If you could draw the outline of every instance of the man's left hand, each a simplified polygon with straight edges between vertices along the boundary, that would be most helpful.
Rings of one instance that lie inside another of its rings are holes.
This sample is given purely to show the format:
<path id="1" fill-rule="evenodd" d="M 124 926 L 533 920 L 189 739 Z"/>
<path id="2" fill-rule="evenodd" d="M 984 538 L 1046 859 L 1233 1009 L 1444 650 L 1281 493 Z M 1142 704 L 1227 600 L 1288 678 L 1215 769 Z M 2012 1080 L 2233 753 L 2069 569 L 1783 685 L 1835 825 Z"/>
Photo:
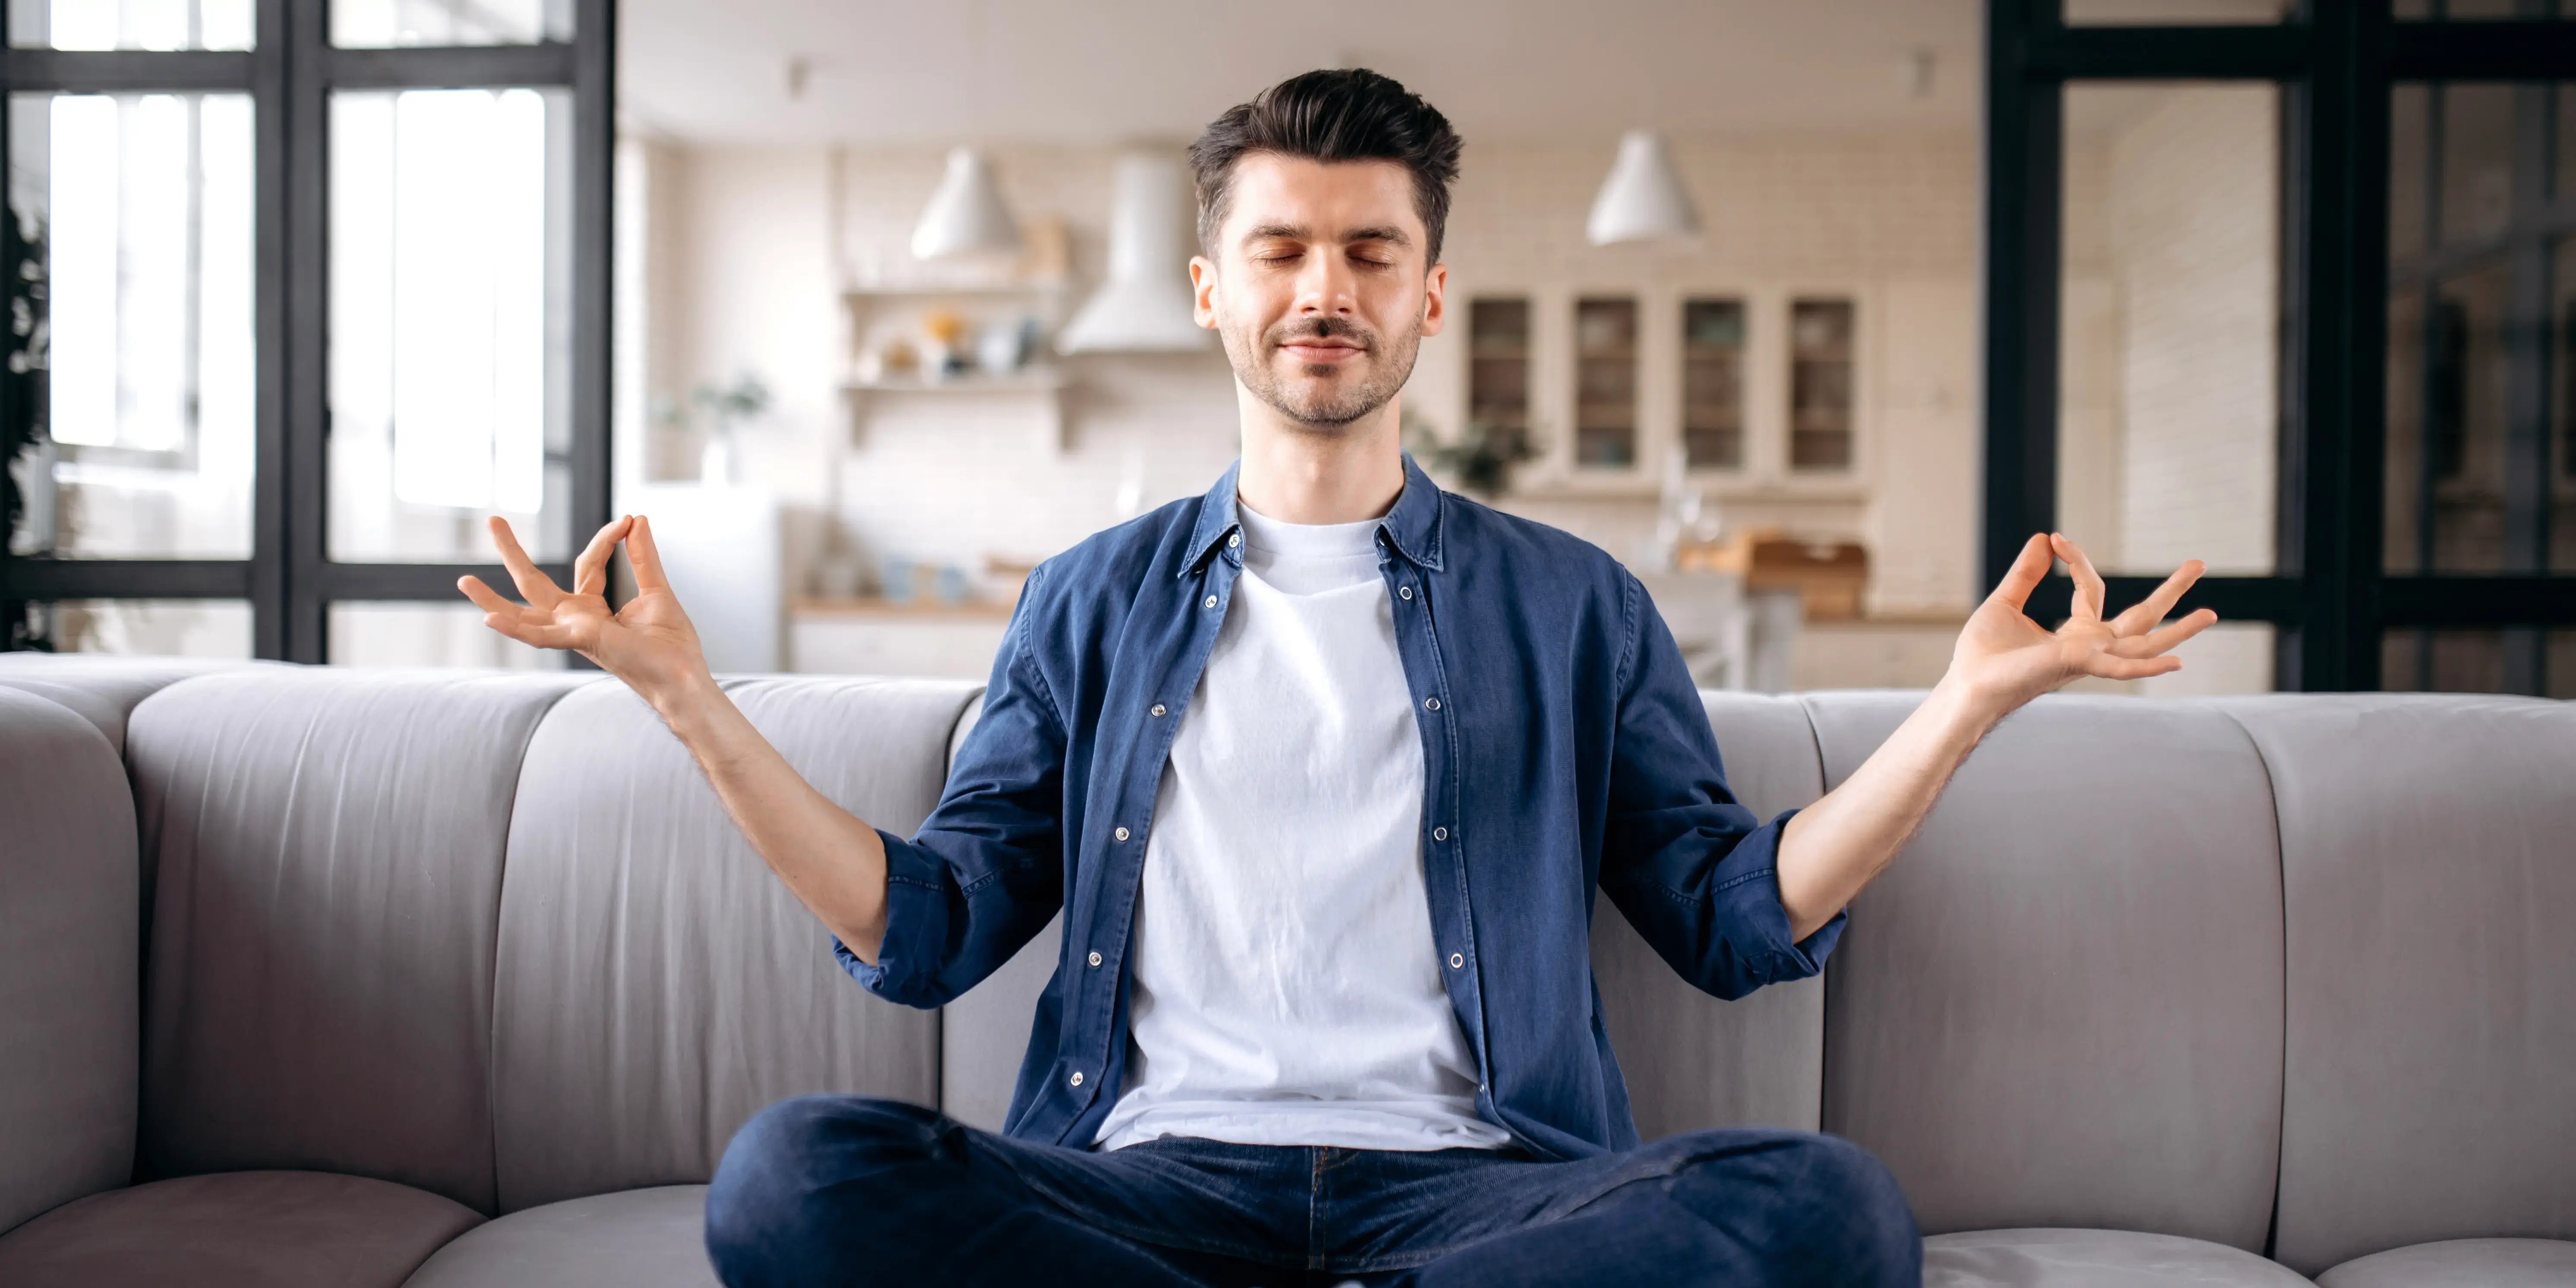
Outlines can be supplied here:
<path id="1" fill-rule="evenodd" d="M 1948 680 L 1961 687 L 1996 718 L 2083 675 L 2129 680 L 2173 672 L 2182 664 L 2168 652 L 2218 619 L 2205 607 L 2167 624 L 2163 618 L 2206 568 L 2200 560 L 2187 561 L 2146 598 L 2107 622 L 2103 618 L 2105 584 L 2083 551 L 2061 533 L 2033 534 L 2000 584 L 1969 619 L 1955 647 Z M 2066 561 L 2075 585 L 2070 617 L 2052 633 L 2026 615 L 2022 606 L 2052 565 L 2052 556 Z"/>

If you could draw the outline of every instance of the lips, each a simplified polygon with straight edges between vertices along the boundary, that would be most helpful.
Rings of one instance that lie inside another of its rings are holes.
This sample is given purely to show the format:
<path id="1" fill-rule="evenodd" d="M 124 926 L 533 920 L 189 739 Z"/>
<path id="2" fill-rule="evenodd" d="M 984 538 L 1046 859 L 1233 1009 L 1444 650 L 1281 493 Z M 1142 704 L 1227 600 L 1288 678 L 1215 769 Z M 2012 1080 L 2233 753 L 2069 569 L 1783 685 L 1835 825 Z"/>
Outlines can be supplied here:
<path id="1" fill-rule="evenodd" d="M 1300 361 L 1325 363 L 1341 361 L 1359 354 L 1364 351 L 1355 344 L 1333 339 L 1311 339 L 1287 342 L 1281 346 L 1283 351 Z"/>

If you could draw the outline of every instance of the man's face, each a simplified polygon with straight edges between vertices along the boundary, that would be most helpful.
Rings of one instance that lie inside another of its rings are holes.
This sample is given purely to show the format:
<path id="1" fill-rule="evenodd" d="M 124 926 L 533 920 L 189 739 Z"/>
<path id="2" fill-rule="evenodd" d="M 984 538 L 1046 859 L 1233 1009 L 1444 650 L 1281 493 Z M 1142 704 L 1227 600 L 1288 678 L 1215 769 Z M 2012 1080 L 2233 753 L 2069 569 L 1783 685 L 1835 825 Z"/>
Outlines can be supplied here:
<path id="1" fill-rule="evenodd" d="M 1219 332 L 1237 377 L 1255 396 L 1294 422 L 1317 429 L 1339 429 L 1385 406 L 1406 383 L 1422 338 L 1440 330 L 1446 267 L 1426 264 L 1427 233 L 1415 208 L 1410 172 L 1390 161 L 1324 163 L 1256 151 L 1234 166 L 1228 207 L 1208 253 L 1191 260 L 1198 322 Z"/>

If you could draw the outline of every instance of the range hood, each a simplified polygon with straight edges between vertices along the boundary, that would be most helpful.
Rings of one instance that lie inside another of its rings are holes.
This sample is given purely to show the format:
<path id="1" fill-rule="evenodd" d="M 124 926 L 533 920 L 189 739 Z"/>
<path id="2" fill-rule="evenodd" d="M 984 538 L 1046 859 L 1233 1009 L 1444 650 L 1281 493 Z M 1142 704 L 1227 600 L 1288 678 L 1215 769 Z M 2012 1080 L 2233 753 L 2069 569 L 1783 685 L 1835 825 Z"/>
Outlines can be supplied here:
<path id="1" fill-rule="evenodd" d="M 1115 171 L 1106 281 L 1059 333 L 1056 348 L 1064 354 L 1116 352 L 1194 352 L 1209 349 L 1214 334 L 1196 323 L 1186 264 L 1190 253 L 1184 210 L 1187 189 L 1179 162 L 1170 156 L 1131 154 L 1119 158 Z"/>

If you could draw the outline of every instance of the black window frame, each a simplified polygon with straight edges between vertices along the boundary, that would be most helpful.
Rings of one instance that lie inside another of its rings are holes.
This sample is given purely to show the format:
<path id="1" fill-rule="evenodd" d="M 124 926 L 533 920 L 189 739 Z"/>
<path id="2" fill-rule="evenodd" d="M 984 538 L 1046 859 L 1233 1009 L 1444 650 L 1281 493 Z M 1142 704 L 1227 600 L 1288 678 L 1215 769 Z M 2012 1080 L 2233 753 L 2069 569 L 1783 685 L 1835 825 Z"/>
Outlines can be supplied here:
<path id="1" fill-rule="evenodd" d="M 574 0 L 573 39 L 520 45 L 338 49 L 329 42 L 327 0 L 257 0 L 255 47 L 247 51 L 70 51 L 0 47 L 0 174 L 8 165 L 8 95 L 23 93 L 233 92 L 250 94 L 253 103 L 255 426 L 251 553 L 242 560 L 12 557 L 0 539 L 0 624 L 21 621 L 30 603 L 95 598 L 248 600 L 254 657 L 313 663 L 328 661 L 327 611 L 334 602 L 456 602 L 455 579 L 469 572 L 501 586 L 507 576 L 497 563 L 333 562 L 327 550 L 329 103 L 334 90 L 519 87 L 570 90 L 572 105 L 570 531 L 576 544 L 610 519 L 612 168 L 614 156 L 615 0 Z M 540 561 L 558 581 L 569 581 L 568 561 Z"/>
<path id="2" fill-rule="evenodd" d="M 2395 627 L 2508 627 L 2528 656 L 2507 678 L 2519 691 L 2540 693 L 2539 628 L 2576 626 L 2576 575 L 2384 572 L 2391 88 L 2398 81 L 2497 82 L 2567 79 L 2576 63 L 2576 22 L 2540 17 L 2492 21 L 2394 20 L 2391 0 L 2304 0 L 2276 26 L 2069 26 L 2063 0 L 1991 0 L 1987 3 L 1982 238 L 1984 436 L 1981 571 L 1986 587 L 1997 583 L 2030 533 L 2056 527 L 2064 89 L 2075 81 L 2261 81 L 2283 89 L 2279 501 L 2274 575 L 2204 577 L 2175 609 L 2211 608 L 2223 619 L 2276 625 L 2275 688 L 2306 691 L 2379 690 L 2382 634 Z M 2071 607 L 2071 581 L 2051 576 L 2031 597 L 2026 611 L 2043 622 L 2062 619 Z M 2105 576 L 2113 607 L 2144 597 L 2158 577 Z"/>

